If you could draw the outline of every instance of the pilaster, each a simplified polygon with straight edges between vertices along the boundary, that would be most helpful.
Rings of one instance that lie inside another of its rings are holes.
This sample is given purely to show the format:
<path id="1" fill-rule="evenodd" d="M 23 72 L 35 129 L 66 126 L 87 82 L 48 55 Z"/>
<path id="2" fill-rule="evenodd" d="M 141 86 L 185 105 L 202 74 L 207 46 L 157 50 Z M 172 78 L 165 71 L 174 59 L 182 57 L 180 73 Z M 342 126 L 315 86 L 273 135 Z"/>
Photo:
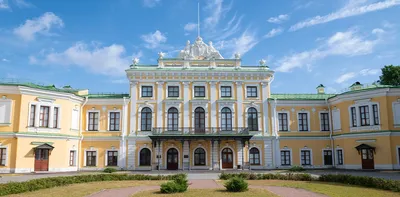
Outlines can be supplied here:
<path id="1" fill-rule="evenodd" d="M 184 88 L 183 94 L 184 110 L 183 116 L 184 118 L 184 127 L 186 128 L 190 127 L 189 122 L 189 121 L 191 117 L 189 117 L 189 93 L 190 95 L 189 88 L 189 83 L 191 82 L 183 82 Z M 185 129 L 185 132 L 188 132 L 188 129 Z"/>
<path id="2" fill-rule="evenodd" d="M 130 120 L 130 125 L 129 132 L 127 133 L 128 135 L 133 134 L 136 132 L 136 127 L 137 111 L 136 107 L 137 103 L 137 88 L 138 82 L 134 81 L 130 82 L 130 87 L 131 103 Z"/>
<path id="3" fill-rule="evenodd" d="M 128 164 L 127 168 L 131 170 L 135 170 L 136 168 L 135 164 L 136 162 L 136 140 L 128 140 L 128 159 L 127 166 Z"/>
<path id="4" fill-rule="evenodd" d="M 211 127 L 218 127 L 216 113 L 217 109 L 216 108 L 216 90 L 216 82 L 209 82 L 210 84 L 210 90 L 211 88 L 209 95 L 210 93 L 211 107 Z"/>
<path id="5" fill-rule="evenodd" d="M 155 83 L 157 84 L 157 127 L 159 128 L 163 127 L 162 122 L 162 108 L 163 104 L 162 100 L 163 96 L 163 86 L 164 82 L 159 82 Z"/>
<path id="6" fill-rule="evenodd" d="M 268 108 L 268 93 L 269 95 L 268 88 L 268 83 L 264 82 L 262 84 L 261 82 L 262 90 L 262 94 L 263 112 L 263 117 L 264 131 L 264 135 L 272 135 L 269 132 L 269 126 L 268 117 L 269 113 Z"/>
<path id="7" fill-rule="evenodd" d="M 240 127 L 244 127 L 243 118 L 243 86 L 242 88 L 243 83 L 241 81 L 237 81 L 239 82 L 236 82 L 237 88 L 236 87 L 237 97 L 237 107 L 238 125 L 236 126 Z"/>

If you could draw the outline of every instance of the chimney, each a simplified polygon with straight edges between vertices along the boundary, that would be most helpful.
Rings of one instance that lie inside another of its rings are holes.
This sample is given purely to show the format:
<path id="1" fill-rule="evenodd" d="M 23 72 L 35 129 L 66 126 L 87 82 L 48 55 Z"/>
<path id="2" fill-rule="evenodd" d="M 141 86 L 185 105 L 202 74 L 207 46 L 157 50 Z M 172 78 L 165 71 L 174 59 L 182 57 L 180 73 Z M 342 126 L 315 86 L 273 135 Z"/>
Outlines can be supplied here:
<path id="1" fill-rule="evenodd" d="M 317 88 L 317 93 L 320 94 L 325 94 L 325 86 L 322 84 L 321 84 L 318 86 L 317 86 L 316 90 Z"/>
<path id="2" fill-rule="evenodd" d="M 353 91 L 359 90 L 362 89 L 363 85 L 359 82 L 358 81 L 356 82 L 350 86 L 350 90 Z"/>

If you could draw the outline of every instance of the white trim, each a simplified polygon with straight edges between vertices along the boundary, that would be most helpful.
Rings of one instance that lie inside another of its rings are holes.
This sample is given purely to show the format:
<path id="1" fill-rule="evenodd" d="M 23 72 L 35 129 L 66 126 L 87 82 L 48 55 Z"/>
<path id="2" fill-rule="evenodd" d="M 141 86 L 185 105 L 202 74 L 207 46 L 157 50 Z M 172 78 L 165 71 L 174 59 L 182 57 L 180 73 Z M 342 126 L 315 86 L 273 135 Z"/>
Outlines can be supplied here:
<path id="1" fill-rule="evenodd" d="M 116 109 L 118 110 L 108 110 L 107 115 L 107 131 L 112 132 L 120 132 L 121 130 L 122 120 L 121 122 L 122 116 L 121 109 Z M 118 112 L 119 114 L 119 129 L 117 130 L 110 131 L 110 121 L 111 123 L 110 118 L 111 118 L 110 113 L 113 112 Z"/>
<path id="2" fill-rule="evenodd" d="M 34 101 L 28 103 L 28 120 L 27 118 L 28 131 L 32 131 L 37 132 L 37 131 L 52 132 L 56 132 L 60 131 L 61 127 L 60 128 L 62 110 L 61 105 L 52 103 L 53 102 L 40 102 Z M 44 128 L 39 126 L 40 122 L 40 110 L 41 106 L 44 106 L 49 107 L 48 127 Z M 30 123 L 31 111 L 31 106 L 35 104 L 35 118 L 34 127 L 29 127 Z M 54 112 L 54 107 L 58 107 L 58 119 L 57 128 L 53 128 Z"/>
<path id="3" fill-rule="evenodd" d="M 219 121 L 218 125 L 222 130 L 222 109 L 227 108 L 231 110 L 231 117 L 232 115 L 231 120 L 232 130 L 236 127 L 235 114 L 236 114 L 235 109 L 233 101 L 232 103 L 219 103 L 219 111 L 218 109 L 219 113 Z M 229 131 L 228 129 L 227 131 Z"/>
<path id="4" fill-rule="evenodd" d="M 97 167 L 98 165 L 99 154 L 97 153 L 99 152 L 98 149 L 85 149 L 84 152 L 84 167 L 89 167 L 89 168 L 93 167 Z M 87 166 L 87 160 L 86 162 L 87 156 L 87 151 L 92 151 L 96 152 L 96 165 L 94 166 Z"/>
<path id="5" fill-rule="evenodd" d="M 9 158 L 8 160 L 9 156 L 9 151 L 8 153 L 9 149 L 8 146 L 0 144 L 0 148 L 5 148 L 6 154 L 5 163 L 4 167 L 7 166 L 9 166 L 9 162 L 8 164 Z M 1 171 L 1 167 L 0 169 Z"/>
<path id="6" fill-rule="evenodd" d="M 282 165 L 281 161 L 279 161 L 280 163 L 280 167 L 286 168 L 284 167 L 289 167 L 293 166 L 293 155 L 292 148 L 282 148 L 284 149 L 280 149 L 279 154 L 280 154 L 280 158 L 282 157 L 281 155 L 281 151 L 289 151 L 290 153 L 290 165 Z M 301 164 L 301 157 L 300 159 L 300 166 Z"/>
<path id="7" fill-rule="evenodd" d="M 154 84 L 152 83 L 142 83 L 142 82 L 138 85 L 140 85 L 139 92 L 139 99 L 142 100 L 151 100 L 155 99 L 155 91 Z M 142 97 L 142 87 L 145 86 L 151 86 L 152 88 L 152 96 L 150 97 Z"/>
<path id="8" fill-rule="evenodd" d="M 220 82 L 218 86 L 219 88 L 219 99 L 227 99 L 231 98 L 233 99 L 235 94 L 235 90 L 233 86 L 233 82 Z M 222 91 L 221 87 L 224 86 L 231 87 L 231 97 L 222 97 Z"/>
<path id="9" fill-rule="evenodd" d="M 305 168 L 313 166 L 313 156 L 312 149 L 310 148 L 301 148 L 299 152 L 299 165 L 305 167 Z M 302 161 L 301 152 L 304 151 L 310 151 L 310 165 L 303 165 L 301 159 Z"/>
<path id="10" fill-rule="evenodd" d="M 290 129 L 290 112 L 286 110 L 282 109 L 282 111 L 275 111 L 277 112 L 275 120 L 276 120 L 276 124 L 278 129 L 278 132 L 288 132 L 292 131 Z M 280 113 L 284 113 L 287 114 L 287 124 L 288 130 L 286 131 L 281 131 L 281 128 L 279 126 L 279 115 Z"/>
<path id="11" fill-rule="evenodd" d="M 311 119 L 310 114 L 310 112 L 305 110 L 301 110 L 303 111 L 297 111 L 297 131 L 300 132 L 310 132 L 311 130 L 310 117 Z M 304 131 L 300 131 L 299 113 L 306 113 L 307 115 L 307 125 L 308 123 L 307 128 L 309 130 Z"/>
<path id="12" fill-rule="evenodd" d="M 153 153 L 151 149 L 151 148 L 148 147 L 146 143 L 144 146 L 140 146 L 140 149 L 139 147 L 137 158 L 138 156 L 138 165 L 136 166 L 141 167 L 149 167 L 147 166 L 141 166 L 140 163 L 140 154 L 143 149 L 147 149 L 150 150 L 150 166 L 152 169 L 153 157 Z M 152 143 L 150 142 L 149 142 L 150 144 Z"/>
<path id="13" fill-rule="evenodd" d="M 335 132 L 340 132 L 342 129 L 341 120 L 341 116 L 340 109 L 338 109 L 335 107 L 332 111 L 332 113 L 331 111 L 332 116 L 331 120 L 332 124 L 331 130 Z M 335 119 L 335 114 L 338 114 L 338 119 Z M 338 125 L 339 128 L 335 128 L 335 124 L 339 124 Z"/>
<path id="14" fill-rule="evenodd" d="M 78 130 L 76 131 L 80 130 L 79 126 L 80 118 L 80 109 L 77 109 L 73 108 L 71 112 L 71 130 Z M 76 118 L 78 119 L 74 120 L 74 113 L 77 113 L 77 117 Z M 73 122 L 76 121 L 76 127 L 74 127 Z"/>
<path id="15" fill-rule="evenodd" d="M 191 112 L 192 116 L 192 126 L 194 129 L 195 125 L 195 110 L 199 107 L 203 108 L 205 112 L 205 128 L 209 127 L 208 126 L 208 101 L 206 104 L 196 103 L 192 103 L 192 114 Z"/>
<path id="16" fill-rule="evenodd" d="M 76 150 L 76 148 L 74 149 L 68 149 L 68 166 L 70 167 L 74 167 L 78 168 L 77 155 L 78 157 L 78 150 Z M 70 152 L 73 151 L 74 151 L 74 165 L 71 166 L 70 163 Z"/>
<path id="17" fill-rule="evenodd" d="M 191 156 L 192 154 L 192 164 L 191 169 L 193 169 L 203 167 L 209 169 L 208 160 L 208 156 L 209 156 L 206 148 L 202 146 L 204 145 L 200 144 L 198 145 L 200 146 L 195 147 L 193 150 Z M 196 150 L 200 148 L 203 149 L 205 152 L 205 165 L 195 165 L 194 157 L 195 153 L 195 149 Z M 193 167 L 195 168 L 192 168 Z"/>
<path id="18" fill-rule="evenodd" d="M 249 146 L 248 151 L 247 149 L 248 157 L 248 162 L 251 168 L 253 169 L 253 167 L 258 166 L 263 166 L 264 164 L 262 157 L 263 153 L 261 150 L 263 150 L 260 147 L 256 145 L 257 146 Z M 251 164 L 250 161 L 250 151 L 252 148 L 256 148 L 259 152 L 259 164 Z M 242 165 L 244 165 L 243 163 Z"/>
<path id="19" fill-rule="evenodd" d="M 322 132 L 328 132 L 332 129 L 332 125 L 330 125 L 330 121 L 329 121 L 331 117 L 331 116 L 328 110 L 324 111 L 319 111 L 318 115 L 320 130 Z M 324 113 L 328 114 L 328 128 L 330 129 L 323 131 L 322 129 L 321 114 L 322 114 Z"/>
<path id="20" fill-rule="evenodd" d="M 222 168 L 222 151 L 226 148 L 228 148 L 232 150 L 233 160 L 233 165 L 232 169 L 237 169 L 237 165 L 236 156 L 235 150 L 230 145 L 226 145 L 222 147 L 221 147 L 219 151 L 219 158 L 220 168 L 218 169 L 223 169 L 225 168 Z M 231 168 L 227 168 L 225 169 L 230 169 Z"/>
<path id="21" fill-rule="evenodd" d="M 334 156 L 334 151 L 330 148 L 323 148 L 322 150 L 321 148 L 322 158 L 322 166 L 326 167 L 329 166 L 327 167 L 332 167 L 334 165 L 333 154 Z M 325 151 L 328 150 L 326 151 L 331 151 L 331 153 L 332 165 L 325 165 L 325 161 L 324 152 Z"/>
<path id="22" fill-rule="evenodd" d="M 120 162 L 119 161 L 119 149 L 106 149 L 105 152 L 105 162 L 104 166 L 107 167 L 119 167 Z M 108 152 L 109 152 L 112 151 L 116 151 L 117 153 L 117 166 L 108 166 Z"/>
<path id="23" fill-rule="evenodd" d="M 261 96 L 261 91 L 260 84 L 256 83 L 258 84 L 245 84 L 245 90 L 244 95 L 245 93 L 245 99 L 258 100 L 260 100 Z M 248 87 L 256 87 L 257 89 L 257 97 L 248 97 L 247 90 Z"/>
<path id="24" fill-rule="evenodd" d="M 192 82 L 192 100 L 199 99 L 207 99 L 209 98 L 208 91 L 208 84 L 205 82 Z M 205 90 L 205 96 L 203 97 L 195 97 L 195 86 L 204 86 Z"/>
<path id="25" fill-rule="evenodd" d="M 393 119 L 393 121 L 394 119 L 393 124 L 395 128 L 400 128 L 400 120 L 399 118 L 395 119 L 397 118 L 395 117 L 400 117 L 400 114 L 396 114 L 399 113 L 400 113 L 400 111 L 398 112 L 397 113 L 395 109 L 396 105 L 399 105 L 399 109 L 400 107 L 400 101 L 396 101 L 398 102 L 392 102 Z M 396 121 L 397 119 L 397 123 Z"/>
<path id="26" fill-rule="evenodd" d="M 251 107 L 252 108 L 256 109 L 257 113 L 257 117 L 258 129 L 257 131 L 261 131 L 263 129 L 261 128 L 262 118 L 261 113 L 260 104 L 257 104 L 253 102 L 252 102 L 248 104 L 246 104 L 245 109 L 245 113 L 244 115 L 245 119 L 245 123 L 244 121 L 245 128 L 248 128 L 248 111 Z M 242 117 L 239 113 L 238 115 L 239 117 L 237 118 L 242 118 Z"/>
<path id="27" fill-rule="evenodd" d="M 5 121 L 4 122 L 0 122 L 0 126 L 4 125 L 8 126 L 11 125 L 12 121 L 12 118 L 13 100 L 9 99 L 0 99 L 0 105 L 3 104 L 4 104 L 5 107 L 4 116 Z M 0 116 L 2 115 L 1 113 Z"/>
<path id="28" fill-rule="evenodd" d="M 112 98 L 114 99 L 109 98 L 105 99 L 97 98 L 90 98 L 86 104 L 87 105 L 124 105 L 124 102 L 123 98 Z"/>
<path id="29" fill-rule="evenodd" d="M 181 99 L 183 94 L 181 90 L 182 88 L 181 89 L 181 84 L 178 82 L 167 82 L 166 88 L 165 93 L 166 91 L 165 98 L 168 99 Z M 172 86 L 170 87 L 174 86 L 178 86 L 178 93 L 179 93 L 178 97 L 170 97 L 168 96 L 169 92 L 169 87 Z"/>
<path id="30" fill-rule="evenodd" d="M 163 113 L 165 113 L 164 122 L 165 122 L 165 126 L 162 127 L 165 128 L 165 131 L 169 131 L 168 128 L 168 121 L 169 115 L 168 113 L 169 109 L 174 108 L 178 110 L 178 130 L 180 126 L 181 127 L 182 114 L 181 107 L 181 102 L 179 102 L 178 106 L 169 104 L 167 106 L 167 102 L 165 107 L 166 111 Z"/>
<path id="31" fill-rule="evenodd" d="M 95 132 L 100 131 L 100 124 L 101 114 L 100 110 L 87 110 L 86 113 L 86 131 L 89 132 Z M 98 119 L 97 124 L 98 129 L 97 130 L 93 130 L 89 131 L 89 112 L 94 112 L 96 113 L 97 111 L 98 115 Z"/>
<path id="32" fill-rule="evenodd" d="M 152 117 L 151 124 L 151 128 L 154 128 L 155 126 L 155 120 L 156 112 L 154 110 L 154 104 L 144 103 L 146 104 L 139 104 L 138 109 L 138 114 L 137 112 L 138 120 L 138 127 L 137 131 L 141 131 L 141 116 L 143 108 L 146 108 L 147 107 L 151 109 Z M 149 132 L 147 131 L 146 131 L 144 132 Z"/>
<path id="33" fill-rule="evenodd" d="M 178 147 L 174 145 L 172 146 L 170 146 L 166 148 L 165 152 L 164 163 L 165 161 L 164 165 L 165 164 L 164 168 L 165 167 L 164 169 L 167 169 L 167 154 L 168 150 L 172 149 L 173 148 L 177 150 L 178 154 L 178 170 L 181 169 L 181 159 L 180 161 L 181 157 L 181 153 Z"/>
<path id="34" fill-rule="evenodd" d="M 381 119 L 380 104 L 377 102 L 371 102 L 370 99 L 362 99 L 364 100 L 359 100 L 355 102 L 355 104 L 349 106 L 348 108 L 349 118 L 350 132 L 364 131 L 371 130 L 381 130 Z M 369 120 L 369 125 L 363 126 L 361 126 L 361 117 L 359 108 L 362 106 L 368 106 Z M 379 124 L 377 125 L 374 124 L 373 108 L 372 106 L 376 104 L 378 108 L 378 118 Z M 351 108 L 355 106 L 356 116 L 356 122 L 357 126 L 353 128 Z"/>

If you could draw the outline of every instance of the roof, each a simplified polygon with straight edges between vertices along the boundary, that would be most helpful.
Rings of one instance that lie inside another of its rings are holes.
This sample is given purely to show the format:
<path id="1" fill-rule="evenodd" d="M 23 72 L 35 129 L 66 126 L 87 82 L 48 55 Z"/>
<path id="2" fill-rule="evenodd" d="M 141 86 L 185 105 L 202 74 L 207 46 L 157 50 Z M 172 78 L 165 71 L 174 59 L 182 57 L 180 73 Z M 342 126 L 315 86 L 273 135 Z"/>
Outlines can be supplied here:
<path id="1" fill-rule="evenodd" d="M 85 95 L 83 95 L 88 97 L 89 98 L 108 99 L 112 99 L 115 98 L 115 99 L 122 98 L 128 98 L 131 96 L 127 93 L 94 93 L 96 94 L 91 94 Z"/>
<path id="2" fill-rule="evenodd" d="M 270 99 L 275 100 L 273 99 L 284 100 L 324 100 L 329 98 L 335 96 L 335 94 L 271 94 Z"/>
<path id="3" fill-rule="evenodd" d="M 60 92 L 76 94 L 80 91 L 83 89 L 74 89 L 70 87 L 72 86 L 64 86 L 64 88 L 58 88 L 54 85 L 45 85 L 22 80 L 8 79 L 0 79 L 0 85 L 13 86 L 22 86 L 27 87 L 44 90 Z"/>
<path id="4" fill-rule="evenodd" d="M 201 72 L 207 71 L 211 72 L 220 71 L 236 72 L 239 73 L 244 71 L 247 72 L 275 72 L 271 70 L 266 66 L 241 66 L 240 69 L 236 69 L 234 66 L 230 67 L 218 67 L 218 66 L 212 69 L 211 70 L 208 66 L 200 67 L 196 67 L 192 66 L 188 68 L 184 68 L 183 66 L 158 68 L 158 65 L 131 65 L 130 68 L 125 71 L 158 71 L 162 72 L 167 71 L 180 71 L 184 70 L 189 71 L 203 71 Z"/>

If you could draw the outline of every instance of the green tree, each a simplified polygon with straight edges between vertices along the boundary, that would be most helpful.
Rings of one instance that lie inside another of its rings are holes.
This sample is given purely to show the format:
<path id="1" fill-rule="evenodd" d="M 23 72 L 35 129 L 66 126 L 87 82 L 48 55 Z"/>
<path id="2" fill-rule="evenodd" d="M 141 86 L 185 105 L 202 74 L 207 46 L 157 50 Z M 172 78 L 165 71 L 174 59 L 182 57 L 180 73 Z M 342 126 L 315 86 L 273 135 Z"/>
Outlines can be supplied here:
<path id="1" fill-rule="evenodd" d="M 384 85 L 391 85 L 400 86 L 400 65 L 396 66 L 391 65 L 387 65 L 383 67 L 385 68 L 380 69 L 382 70 L 382 74 L 380 77 L 380 83 Z"/>

